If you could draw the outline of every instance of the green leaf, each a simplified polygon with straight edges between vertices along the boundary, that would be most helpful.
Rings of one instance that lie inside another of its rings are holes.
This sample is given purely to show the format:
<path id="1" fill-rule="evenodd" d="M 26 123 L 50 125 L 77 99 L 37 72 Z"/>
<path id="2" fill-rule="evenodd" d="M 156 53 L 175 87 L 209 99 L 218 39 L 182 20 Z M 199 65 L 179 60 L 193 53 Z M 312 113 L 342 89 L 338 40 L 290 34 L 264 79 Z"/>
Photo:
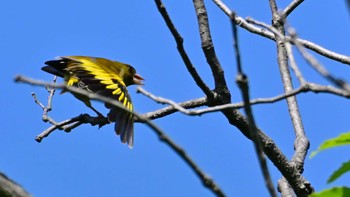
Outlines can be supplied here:
<path id="1" fill-rule="evenodd" d="M 349 171 L 350 171 L 350 161 L 343 163 L 341 167 L 335 171 L 333 173 L 329 178 L 327 181 L 327 183 L 331 183 L 332 182 L 338 178 L 345 173 Z"/>
<path id="2" fill-rule="evenodd" d="M 315 193 L 313 193 L 308 197 L 349 197 L 350 195 L 350 188 L 346 187 L 335 187 Z"/>
<path id="3" fill-rule="evenodd" d="M 346 145 L 350 145 L 350 132 L 346 133 L 344 133 L 335 138 L 330 139 L 325 141 L 319 146 L 317 150 L 312 152 L 310 156 L 310 158 L 312 158 L 321 151 L 326 150 L 324 149 L 332 148 L 338 146 Z"/>

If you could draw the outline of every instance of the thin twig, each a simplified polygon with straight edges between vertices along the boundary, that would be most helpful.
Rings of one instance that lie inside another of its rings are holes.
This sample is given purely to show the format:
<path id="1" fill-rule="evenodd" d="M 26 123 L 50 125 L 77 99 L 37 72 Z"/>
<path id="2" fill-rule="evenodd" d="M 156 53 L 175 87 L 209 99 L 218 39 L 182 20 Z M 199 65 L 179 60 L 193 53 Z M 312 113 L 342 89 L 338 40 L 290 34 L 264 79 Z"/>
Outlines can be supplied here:
<path id="1" fill-rule="evenodd" d="M 41 142 L 43 138 L 48 137 L 51 133 L 57 129 L 60 130 L 66 130 L 62 128 L 63 126 L 76 122 L 82 122 L 83 115 L 79 115 L 79 116 L 63 121 L 52 125 L 52 126 L 48 128 L 38 135 L 37 136 L 35 139 L 37 142 Z"/>
<path id="2" fill-rule="evenodd" d="M 233 12 L 230 18 L 231 20 L 233 39 L 233 45 L 234 49 L 238 73 L 237 74 L 236 81 L 241 91 L 242 96 L 244 104 L 244 109 L 247 116 L 249 127 L 249 132 L 253 142 L 258 159 L 264 178 L 265 183 L 271 197 L 277 197 L 267 165 L 266 160 L 264 153 L 262 149 L 260 140 L 257 134 L 258 133 L 250 103 L 249 89 L 248 80 L 247 76 L 243 72 L 243 70 L 241 62 L 239 46 L 238 41 L 238 33 L 236 25 L 234 20 L 235 16 L 235 12 Z"/>
<path id="3" fill-rule="evenodd" d="M 295 9 L 305 0 L 294 0 L 283 10 L 282 15 L 282 16 L 285 20 L 288 16 L 288 15 L 294 11 L 294 9 Z"/>
<path id="4" fill-rule="evenodd" d="M 170 105 L 176 110 L 182 113 L 189 115 L 191 115 L 191 111 L 186 109 L 175 102 L 169 99 L 164 98 L 157 96 L 154 95 L 147 91 L 143 88 L 139 86 L 138 88 L 137 86 L 137 93 L 141 93 L 146 96 L 150 98 L 158 103 L 164 104 L 168 104 Z"/>
<path id="5" fill-rule="evenodd" d="M 301 84 L 306 83 L 304 79 L 303 78 L 301 73 L 296 65 L 294 58 L 291 54 L 292 54 L 291 49 L 289 42 L 290 42 L 294 43 L 298 50 L 307 62 L 319 73 L 325 78 L 336 85 L 337 86 L 345 90 L 346 91 L 350 91 L 350 85 L 343 80 L 337 78 L 330 74 L 322 64 L 321 64 L 309 53 L 305 50 L 302 44 L 298 41 L 297 37 L 296 32 L 293 28 L 289 27 L 288 30 L 291 39 L 286 39 L 286 37 L 284 36 L 273 27 L 268 25 L 265 23 L 257 21 L 249 17 L 248 19 L 247 17 L 247 22 L 263 27 L 269 30 L 275 34 L 281 39 L 283 40 L 286 46 L 287 54 L 290 60 L 292 70 L 293 69 L 294 70 L 297 77 Z"/>
<path id="6" fill-rule="evenodd" d="M 294 38 L 293 42 L 294 41 L 297 48 L 300 53 L 308 63 L 310 65 L 320 74 L 326 79 L 340 88 L 341 88 L 346 91 L 350 92 L 350 85 L 343 80 L 338 78 L 334 76 L 330 73 L 327 70 L 322 64 L 318 62 L 316 58 L 315 58 L 309 53 L 305 50 L 303 46 L 299 43 L 297 39 L 297 35 L 295 30 L 291 28 L 288 28 L 288 30 L 292 38 Z"/>
<path id="7" fill-rule="evenodd" d="M 244 102 L 232 103 L 214 106 L 201 109 L 193 110 L 188 110 L 188 108 L 194 108 L 202 106 L 209 104 L 208 103 L 205 97 L 195 99 L 180 103 L 175 103 L 169 99 L 157 96 L 149 92 L 141 87 L 136 88 L 140 94 L 141 93 L 146 96 L 158 103 L 171 105 L 170 106 L 154 111 L 146 113 L 141 115 L 149 119 L 157 119 L 176 112 L 180 112 L 187 115 L 194 116 L 199 116 L 208 113 L 221 111 L 227 109 L 239 109 L 244 107 Z M 250 102 L 251 105 L 264 104 L 271 104 L 285 99 L 288 97 L 297 95 L 301 93 L 313 92 L 316 93 L 328 93 L 347 98 L 350 98 L 350 93 L 338 88 L 316 84 L 308 82 L 305 82 L 305 84 L 287 93 L 284 93 L 273 97 L 265 98 L 261 98 L 251 99 Z"/>
<path id="8" fill-rule="evenodd" d="M 49 93 L 47 105 L 45 106 L 38 100 L 36 95 L 33 91 L 31 94 L 35 102 L 36 103 L 43 109 L 42 120 L 45 122 L 49 122 L 53 125 L 55 125 L 58 123 L 55 120 L 48 116 L 48 111 L 49 113 L 52 109 L 52 100 L 55 93 L 55 88 L 54 88 L 47 86 L 46 89 Z M 58 76 L 54 76 L 53 81 L 54 85 L 56 83 L 57 77 Z"/>
<path id="9" fill-rule="evenodd" d="M 49 116 L 48 117 L 48 112 L 51 111 L 51 105 L 49 104 L 46 106 L 43 105 L 38 99 L 35 93 L 33 91 L 31 94 L 35 102 L 36 103 L 42 108 L 43 112 L 42 116 L 42 120 L 45 122 L 48 122 L 53 125 L 57 125 L 58 123 L 53 119 Z M 51 103 L 52 96 L 50 96 L 54 94 L 52 93 L 50 93 L 49 99 L 48 103 Z"/>
<path id="10" fill-rule="evenodd" d="M 298 67 L 293 54 L 291 44 L 289 42 L 285 42 L 286 50 L 288 59 L 289 59 L 291 69 L 295 72 L 294 73 L 296 76 L 301 86 L 302 86 L 307 83 Z"/>
<path id="11" fill-rule="evenodd" d="M 321 55 L 329 58 L 338 62 L 339 62 L 350 65 L 350 56 L 345 55 L 333 52 L 333 51 L 327 49 L 307 40 L 302 39 L 298 37 L 298 41 L 305 47 Z M 275 41 L 275 36 L 274 34 L 270 32 L 250 24 L 240 16 L 236 16 L 235 19 L 236 24 L 250 32 L 267 38 L 271 40 Z M 212 0 L 228 17 L 230 17 L 231 13 L 230 9 L 220 0 Z M 285 37 L 288 41 L 292 40 L 292 38 L 288 36 Z M 294 44 L 293 41 L 292 44 Z"/>
<path id="12" fill-rule="evenodd" d="M 31 94 L 33 98 L 35 103 L 39 105 L 43 110 L 45 110 L 45 106 L 39 101 L 35 93 L 33 91 Z"/>
<path id="13" fill-rule="evenodd" d="M 255 20 L 252 18 L 251 17 L 247 17 L 246 21 L 249 23 L 251 23 L 262 27 L 267 29 L 273 33 L 277 36 L 282 40 L 284 41 L 288 58 L 290 61 L 290 65 L 295 74 L 299 81 L 301 85 L 304 85 L 306 82 L 302 75 L 302 74 L 297 65 L 294 58 L 291 47 L 290 43 L 286 38 L 286 37 L 279 32 L 278 31 L 277 29 L 265 23 Z"/>
<path id="14" fill-rule="evenodd" d="M 46 88 L 49 93 L 48 100 L 47 108 L 47 112 L 46 113 L 52 110 L 52 99 L 55 93 L 55 88 L 54 88 L 47 86 Z M 55 84 L 57 80 L 57 76 L 54 76 L 53 81 L 54 85 Z"/>
<path id="15" fill-rule="evenodd" d="M 201 78 L 197 71 L 196 70 L 187 54 L 186 50 L 184 48 L 183 43 L 183 39 L 173 23 L 167 11 L 165 6 L 162 2 L 161 0 L 155 0 L 156 5 L 164 20 L 175 40 L 177 45 L 177 48 L 182 59 L 185 64 L 188 71 L 189 72 L 196 83 L 198 87 L 202 88 L 201 89 L 207 97 L 213 99 L 215 95 L 214 94 Z"/>
<path id="16" fill-rule="evenodd" d="M 215 181 L 211 178 L 201 170 L 197 164 L 189 157 L 185 151 L 167 136 L 164 133 L 156 131 L 157 134 L 160 140 L 170 146 L 170 148 L 178 154 L 191 168 L 200 179 L 205 187 L 209 189 L 215 194 L 219 197 L 224 197 L 225 195 L 218 185 L 214 182 Z"/>
<path id="17" fill-rule="evenodd" d="M 195 99 L 179 103 L 178 103 L 176 107 L 174 106 L 170 106 L 154 111 L 143 114 L 142 116 L 152 120 L 155 119 L 161 118 L 163 117 L 171 114 L 177 112 L 176 108 L 180 108 L 182 107 L 183 109 L 194 108 L 202 106 L 208 105 L 208 101 L 206 97 L 202 97 L 202 98 Z M 140 91 L 140 93 L 143 93 L 145 91 Z M 161 103 L 160 101 L 154 100 L 157 102 Z M 137 119 L 136 121 L 140 122 L 141 121 Z M 156 96 L 152 97 L 149 98 L 155 98 Z M 165 104 L 169 104 L 171 103 L 167 103 Z"/>
<path id="18" fill-rule="evenodd" d="M 283 39 L 286 43 L 287 41 L 287 40 L 286 36 L 281 33 L 274 27 L 267 24 L 263 22 L 259 21 L 256 20 L 251 17 L 247 17 L 246 20 L 249 23 L 254 24 L 256 25 L 267 29 L 277 36 L 281 39 Z"/>

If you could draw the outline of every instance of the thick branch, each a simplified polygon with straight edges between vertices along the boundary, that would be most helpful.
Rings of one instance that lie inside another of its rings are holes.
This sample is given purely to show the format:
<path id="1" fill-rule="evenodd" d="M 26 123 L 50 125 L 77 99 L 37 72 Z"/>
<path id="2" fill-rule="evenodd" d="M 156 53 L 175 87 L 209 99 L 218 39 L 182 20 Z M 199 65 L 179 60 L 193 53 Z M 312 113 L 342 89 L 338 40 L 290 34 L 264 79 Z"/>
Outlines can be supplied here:
<path id="1" fill-rule="evenodd" d="M 22 187 L 9 178 L 4 174 L 0 172 L 0 196 L 3 197 L 30 197 L 31 195 L 25 191 Z"/>
<path id="2" fill-rule="evenodd" d="M 221 94 L 225 94 L 226 100 L 225 102 L 229 103 L 230 101 L 230 97 L 229 92 L 227 88 L 226 81 L 224 75 L 224 71 L 221 66 L 216 54 L 215 51 L 210 32 L 209 25 L 208 17 L 207 13 L 203 0 L 193 0 L 193 1 L 198 22 L 200 38 L 201 38 L 202 49 L 206 58 L 207 62 L 209 65 L 211 69 L 214 78 L 215 86 L 215 90 L 219 92 Z"/>
<path id="3" fill-rule="evenodd" d="M 310 193 L 312 189 L 311 185 L 301 174 L 288 160 L 271 138 L 266 135 L 258 128 L 258 134 L 264 151 L 267 156 L 277 168 L 281 173 L 288 181 L 293 188 L 297 188 L 297 193 L 301 196 L 307 196 L 306 194 Z M 228 119 L 230 124 L 234 125 L 236 127 L 249 139 L 251 139 L 248 128 L 248 123 L 244 116 L 237 110 L 232 109 L 223 110 L 224 115 Z"/>
<path id="4" fill-rule="evenodd" d="M 294 146 L 295 152 L 293 156 L 292 161 L 296 168 L 302 173 L 303 171 L 304 161 L 308 151 L 310 143 L 305 134 L 302 121 L 297 102 L 296 97 L 292 96 L 287 98 L 287 101 L 289 112 L 291 118 L 295 133 L 295 137 Z M 284 39 L 280 36 L 276 35 L 276 39 L 278 59 L 278 63 L 283 84 L 285 92 L 287 93 L 293 90 L 293 86 L 288 64 L 288 57 L 285 43 Z M 273 20 L 272 19 L 273 26 L 281 35 L 285 35 L 284 22 L 284 18 L 281 18 L 278 12 L 277 7 L 275 0 L 270 0 L 270 4 Z M 308 196 L 313 190 L 307 192 L 301 191 L 293 185 L 291 183 L 291 186 L 296 194 L 299 196 Z"/>
<path id="5" fill-rule="evenodd" d="M 208 20 L 206 10 L 203 1 L 199 0 L 193 0 L 197 16 L 202 44 L 202 48 L 213 74 L 215 83 L 215 89 L 218 94 L 218 98 L 213 102 L 210 101 L 209 105 L 212 106 L 226 104 L 230 104 L 230 94 L 226 86 L 226 83 L 220 63 L 217 59 L 210 35 Z M 273 141 L 264 134 L 259 130 L 258 135 L 262 142 L 264 151 L 281 172 L 288 180 L 293 187 L 296 188 L 298 194 L 306 194 L 310 193 L 310 184 L 303 178 L 298 170 L 292 165 L 288 161 L 283 154 L 273 142 Z M 244 117 L 237 110 L 227 109 L 222 110 L 222 111 L 231 124 L 235 126 L 245 135 L 250 139 L 252 139 L 248 132 L 248 125 Z M 270 37 L 270 39 L 274 39 L 274 35 L 271 33 L 266 31 L 261 35 L 266 35 Z M 260 29 L 256 27 L 245 22 L 245 26 L 246 25 L 260 31 Z M 236 16 L 236 21 L 240 26 L 245 21 L 242 18 L 242 23 L 239 23 Z"/>

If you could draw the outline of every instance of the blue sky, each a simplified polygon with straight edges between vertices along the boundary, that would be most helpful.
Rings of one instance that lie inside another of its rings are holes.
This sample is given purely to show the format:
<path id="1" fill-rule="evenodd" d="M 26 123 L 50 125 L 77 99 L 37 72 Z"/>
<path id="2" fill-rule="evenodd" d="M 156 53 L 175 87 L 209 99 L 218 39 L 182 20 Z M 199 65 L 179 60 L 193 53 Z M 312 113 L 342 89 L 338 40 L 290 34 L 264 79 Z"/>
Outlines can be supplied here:
<path id="1" fill-rule="evenodd" d="M 0 34 L 0 52 L 2 59 L 2 84 L 0 98 L 2 104 L 0 129 L 1 133 L 0 142 L 1 155 L 0 170 L 22 185 L 34 196 L 213 196 L 211 192 L 202 186 L 199 180 L 184 162 L 165 145 L 160 142 L 154 132 L 144 125 L 137 123 L 135 127 L 135 148 L 131 150 L 119 142 L 119 138 L 115 136 L 112 124 L 99 129 L 84 124 L 69 134 L 57 131 L 39 143 L 34 140 L 35 136 L 50 126 L 41 121 L 42 110 L 33 102 L 30 93 L 35 92 L 40 100 L 45 103 L 48 95 L 43 88 L 14 83 L 13 78 L 19 74 L 42 80 L 51 80 L 52 76 L 40 70 L 44 62 L 57 56 L 72 55 L 83 55 L 103 57 L 129 63 L 146 79 L 144 88 L 157 95 L 179 102 L 204 96 L 189 75 L 176 49 L 175 43 L 153 1 L 118 1 L 104 0 L 20 1 L 15 0 L 1 2 L 0 20 L 2 27 Z M 223 191 L 229 196 L 268 196 L 252 145 L 236 128 L 231 127 L 221 113 L 209 114 L 198 117 L 190 117 L 176 113 L 155 121 L 170 137 L 183 147 L 198 165 L 218 183 Z M 298 31 L 299 36 L 341 54 L 350 54 L 348 45 L 350 32 L 349 17 L 344 1 L 322 1 L 306 1 L 290 15 L 289 22 Z M 297 96 L 305 129 L 311 142 L 311 150 L 315 150 L 322 141 L 349 130 L 349 100 L 331 95 L 309 93 Z M 239 28 L 240 45 L 244 70 L 249 76 L 252 98 L 269 97 L 282 93 L 283 89 L 278 71 L 275 43 Z M 195 15 L 192 2 L 164 1 L 171 17 L 184 39 L 185 48 L 202 77 L 213 87 L 212 76 L 201 50 Z M 209 15 L 212 35 L 217 54 L 222 64 L 234 103 L 242 100 L 234 80 L 236 74 L 231 37 L 231 28 L 227 18 L 211 1 L 205 1 Z M 293 132 L 286 104 L 283 100 L 277 104 L 260 105 L 253 108 L 258 127 L 272 137 L 289 158 L 293 153 Z M 343 177 L 329 186 L 325 182 L 333 170 L 349 159 L 350 152 L 348 147 L 342 147 L 319 154 L 313 159 L 306 159 L 304 175 L 317 190 L 348 183 L 349 175 Z M 60 95 L 54 96 L 52 117 L 59 121 L 84 113 L 94 113 L 69 94 Z M 267 1 L 247 0 L 228 5 L 243 17 L 249 16 L 269 24 L 271 16 Z M 129 87 L 137 113 L 144 113 L 164 107 L 135 92 L 135 87 Z M 320 62 L 339 77 L 349 80 L 349 66 L 316 55 Z M 298 64 L 307 80 L 323 84 L 327 83 L 297 55 Z M 281 175 L 270 162 L 270 169 L 275 186 Z M 289 1 L 278 1 L 279 6 L 284 7 Z M 95 104 L 101 111 L 106 112 L 101 104 Z"/>

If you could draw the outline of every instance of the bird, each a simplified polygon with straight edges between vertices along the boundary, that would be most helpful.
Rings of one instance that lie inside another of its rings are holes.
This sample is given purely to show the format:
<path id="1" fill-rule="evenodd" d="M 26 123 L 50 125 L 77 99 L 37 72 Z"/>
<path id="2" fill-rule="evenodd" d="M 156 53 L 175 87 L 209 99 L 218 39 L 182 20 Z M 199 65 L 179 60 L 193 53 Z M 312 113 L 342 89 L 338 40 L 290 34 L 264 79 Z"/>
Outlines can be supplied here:
<path id="1" fill-rule="evenodd" d="M 122 104 L 127 108 L 132 111 L 133 107 L 131 99 L 126 87 L 132 85 L 143 85 L 143 78 L 138 74 L 136 72 L 135 68 L 128 64 L 99 57 L 81 56 L 60 56 L 55 59 L 44 62 L 47 65 L 41 68 L 45 72 L 55 75 L 64 79 L 64 83 L 68 86 L 74 86 L 84 90 L 114 99 Z M 134 116 L 130 113 L 120 109 L 105 102 L 105 106 L 109 111 L 107 118 L 109 122 L 115 122 L 114 129 L 117 135 L 120 135 L 121 142 L 126 144 L 132 149 L 134 142 L 134 129 L 133 125 L 134 121 Z M 105 117 L 94 108 L 93 108 L 89 98 L 81 95 L 73 94 L 77 99 L 81 100 L 84 104 L 95 112 L 100 117 Z"/>

